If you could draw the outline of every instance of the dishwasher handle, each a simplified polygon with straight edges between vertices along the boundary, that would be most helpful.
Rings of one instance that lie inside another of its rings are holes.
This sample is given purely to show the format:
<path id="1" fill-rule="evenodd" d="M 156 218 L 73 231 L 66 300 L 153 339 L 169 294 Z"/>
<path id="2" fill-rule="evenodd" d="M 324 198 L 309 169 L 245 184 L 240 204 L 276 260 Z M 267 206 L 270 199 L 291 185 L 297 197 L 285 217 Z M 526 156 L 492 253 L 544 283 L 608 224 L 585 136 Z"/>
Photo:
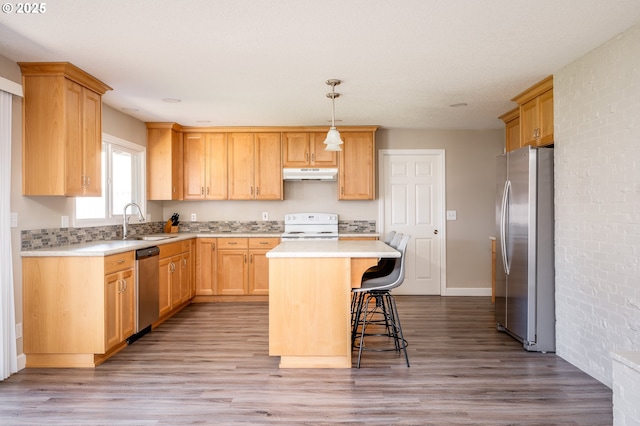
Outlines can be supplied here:
<path id="1" fill-rule="evenodd" d="M 136 250 L 136 260 L 139 260 L 151 257 L 158 256 L 160 251 L 158 246 L 151 246 L 153 247 L 149 247 L 142 249 Z"/>

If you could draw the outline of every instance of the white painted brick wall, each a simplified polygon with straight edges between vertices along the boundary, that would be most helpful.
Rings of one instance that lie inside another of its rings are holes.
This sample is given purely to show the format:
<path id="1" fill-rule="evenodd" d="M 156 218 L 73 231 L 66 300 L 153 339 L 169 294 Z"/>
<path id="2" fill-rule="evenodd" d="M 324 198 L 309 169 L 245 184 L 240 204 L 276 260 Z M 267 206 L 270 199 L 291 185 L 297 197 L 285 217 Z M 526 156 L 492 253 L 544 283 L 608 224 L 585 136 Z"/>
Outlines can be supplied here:
<path id="1" fill-rule="evenodd" d="M 640 351 L 640 24 L 630 29 L 554 74 L 555 145 L 556 284 L 557 336 L 557 354 L 612 388 L 612 351 Z"/>
<path id="2" fill-rule="evenodd" d="M 640 426 L 640 352 L 631 353 L 630 352 L 613 354 L 613 410 L 614 426 Z"/>

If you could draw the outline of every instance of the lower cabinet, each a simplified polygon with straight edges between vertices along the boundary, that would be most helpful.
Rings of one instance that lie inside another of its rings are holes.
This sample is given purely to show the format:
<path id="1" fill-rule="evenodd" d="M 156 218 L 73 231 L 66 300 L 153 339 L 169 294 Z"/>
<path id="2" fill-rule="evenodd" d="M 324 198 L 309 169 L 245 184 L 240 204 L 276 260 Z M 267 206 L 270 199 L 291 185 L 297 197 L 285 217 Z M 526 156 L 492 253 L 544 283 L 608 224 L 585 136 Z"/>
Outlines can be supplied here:
<path id="1" fill-rule="evenodd" d="M 23 346 L 27 367 L 41 368 L 95 367 L 126 346 L 125 339 L 134 333 L 135 298 L 134 293 L 134 251 L 107 256 L 94 256 L 26 257 L 22 259 L 23 285 Z"/>
<path id="2" fill-rule="evenodd" d="M 193 240 L 187 240 L 168 244 L 160 245 L 159 274 L 159 313 L 161 318 L 174 313 L 192 298 L 191 274 L 192 275 L 192 253 Z"/>
<path id="3" fill-rule="evenodd" d="M 195 285 L 195 296 L 211 296 L 215 294 L 217 279 L 217 259 L 216 238 L 198 238 L 196 244 L 196 262 Z"/>
<path id="4" fill-rule="evenodd" d="M 134 301 L 135 289 L 134 272 L 133 265 L 127 265 L 126 269 L 111 273 L 105 276 L 105 302 L 106 306 L 105 319 L 105 338 L 106 350 L 108 351 L 135 333 L 135 308 Z M 117 257 L 121 255 L 113 255 L 113 256 Z"/>
<path id="5" fill-rule="evenodd" d="M 268 295 L 268 261 L 265 256 L 267 252 L 279 244 L 279 238 L 217 238 L 217 283 L 215 294 L 223 296 L 264 295 Z"/>

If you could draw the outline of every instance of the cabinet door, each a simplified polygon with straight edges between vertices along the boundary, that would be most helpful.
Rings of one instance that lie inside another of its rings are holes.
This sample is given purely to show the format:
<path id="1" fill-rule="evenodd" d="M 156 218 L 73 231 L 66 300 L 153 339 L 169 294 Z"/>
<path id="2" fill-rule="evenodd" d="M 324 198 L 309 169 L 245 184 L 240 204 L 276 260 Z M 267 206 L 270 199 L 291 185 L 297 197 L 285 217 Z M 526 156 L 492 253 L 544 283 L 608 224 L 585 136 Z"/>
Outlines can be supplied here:
<path id="1" fill-rule="evenodd" d="M 238 250 L 224 250 L 218 249 L 218 277 L 217 281 L 218 285 L 217 295 L 243 295 L 247 292 L 248 270 L 247 272 L 248 252 L 246 249 Z"/>
<path id="2" fill-rule="evenodd" d="M 249 250 L 249 287 L 248 294 L 253 295 L 268 295 L 269 285 L 269 277 L 268 260 L 266 257 L 266 253 L 270 250 Z"/>
<path id="3" fill-rule="evenodd" d="M 506 149 L 507 151 L 511 151 L 520 148 L 520 121 L 519 117 L 505 123 Z"/>
<path id="4" fill-rule="evenodd" d="M 255 135 L 255 159 L 254 164 L 255 170 L 254 174 L 255 182 L 255 199 L 264 200 L 283 200 L 283 188 L 281 154 L 281 137 L 280 133 L 259 133 Z"/>
<path id="5" fill-rule="evenodd" d="M 171 269 L 172 271 L 170 279 L 170 287 L 171 309 L 175 308 L 177 306 L 181 303 L 182 291 L 182 274 L 183 270 L 182 263 L 182 255 L 180 254 L 172 257 L 171 260 Z"/>
<path id="6" fill-rule="evenodd" d="M 185 133 L 183 140 L 183 154 L 184 162 L 183 173 L 184 191 L 183 196 L 185 200 L 194 199 L 204 199 L 205 195 L 204 191 L 205 187 L 205 174 L 206 154 L 205 135 L 200 133 Z"/>
<path id="7" fill-rule="evenodd" d="M 121 337 L 120 341 L 126 339 L 135 333 L 135 304 L 134 269 L 127 269 L 119 273 L 120 277 L 123 283 L 123 287 L 120 296 Z"/>
<path id="8" fill-rule="evenodd" d="M 220 200 L 227 199 L 228 187 L 228 183 L 227 174 L 228 170 L 227 163 L 227 136 L 223 133 L 205 133 L 206 141 L 206 161 L 205 165 L 206 169 L 205 190 L 205 199 Z"/>
<path id="9" fill-rule="evenodd" d="M 102 196 L 102 190 L 101 162 L 102 148 L 101 113 L 101 96 L 90 90 L 83 88 L 82 92 L 83 108 L 82 106 L 83 137 L 82 144 L 84 187 L 83 195 L 87 196 Z"/>
<path id="10" fill-rule="evenodd" d="M 554 120 L 553 97 L 553 90 L 549 90 L 538 97 L 539 120 L 540 138 L 538 142 L 538 146 L 545 146 L 554 143 Z"/>
<path id="11" fill-rule="evenodd" d="M 120 327 L 121 329 L 119 306 L 118 300 L 120 295 L 121 282 L 120 281 L 120 273 L 113 273 L 105 276 L 105 351 L 109 350 L 120 342 Z"/>
<path id="12" fill-rule="evenodd" d="M 521 147 L 528 145 L 537 146 L 536 130 L 538 127 L 538 102 L 537 98 L 535 98 L 521 105 L 520 110 L 520 133 L 521 131 L 520 144 Z"/>
<path id="13" fill-rule="evenodd" d="M 197 238 L 196 259 L 196 284 L 195 295 L 213 295 L 216 288 L 217 269 L 216 267 L 217 263 L 216 238 Z"/>
<path id="14" fill-rule="evenodd" d="M 66 114 L 65 118 L 66 122 L 65 126 L 66 144 L 66 160 L 65 169 L 58 172 L 66 174 L 65 194 L 71 196 L 83 196 L 85 181 L 83 162 L 83 124 L 82 120 L 83 94 L 82 86 L 70 80 L 65 79 L 65 110 Z"/>
<path id="15" fill-rule="evenodd" d="M 283 167 L 301 168 L 308 167 L 310 163 L 310 137 L 309 133 L 288 133 L 283 133 L 282 145 Z"/>
<path id="16" fill-rule="evenodd" d="M 341 136 L 343 137 L 344 143 L 340 152 L 339 189 L 339 200 L 373 200 L 375 191 L 374 182 L 375 177 L 374 166 L 374 144 L 373 133 L 367 132 L 343 132 Z"/>
<path id="17" fill-rule="evenodd" d="M 180 260 L 180 296 L 179 303 L 183 303 L 188 301 L 191 297 L 190 293 L 191 277 L 191 257 L 189 252 L 181 253 Z"/>
<path id="18" fill-rule="evenodd" d="M 228 199 L 233 200 L 245 200 L 254 198 L 254 137 L 253 133 L 229 133 L 228 138 Z"/>
<path id="19" fill-rule="evenodd" d="M 337 155 L 336 151 L 326 151 L 324 141 L 326 138 L 326 133 L 311 133 L 310 136 L 311 165 L 315 167 L 337 167 Z"/>
<path id="20" fill-rule="evenodd" d="M 171 257 L 167 257 L 159 260 L 159 267 L 160 271 L 159 276 L 159 315 L 161 316 L 171 311 L 171 286 L 173 265 Z"/>
<path id="21" fill-rule="evenodd" d="M 183 200 L 183 142 L 181 132 L 168 127 L 166 128 L 148 128 L 147 135 L 147 196 L 149 200 Z"/>

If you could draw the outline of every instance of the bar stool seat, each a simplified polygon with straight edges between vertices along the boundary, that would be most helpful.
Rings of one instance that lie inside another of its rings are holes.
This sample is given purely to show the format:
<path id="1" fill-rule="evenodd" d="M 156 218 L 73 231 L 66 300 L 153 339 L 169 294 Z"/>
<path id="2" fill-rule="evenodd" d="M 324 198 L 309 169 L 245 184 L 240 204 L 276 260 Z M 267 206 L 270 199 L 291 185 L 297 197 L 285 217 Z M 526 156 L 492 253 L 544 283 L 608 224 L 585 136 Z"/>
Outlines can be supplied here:
<path id="1" fill-rule="evenodd" d="M 399 353 L 404 352 L 407 367 L 410 366 L 407 350 L 408 343 L 404 337 L 395 299 L 391 293 L 392 289 L 396 288 L 403 283 L 405 275 L 405 266 L 406 250 L 410 235 L 401 235 L 397 250 L 401 253 L 400 257 L 395 259 L 393 270 L 387 275 L 369 279 L 363 279 L 361 287 L 353 289 L 355 299 L 355 307 L 352 313 L 352 348 L 358 348 L 357 368 L 360 367 L 362 350 L 381 351 L 389 351 L 393 350 Z M 393 348 L 365 347 L 365 336 L 387 336 L 393 340 Z M 367 333 L 367 328 L 375 324 L 384 325 L 385 333 Z"/>

